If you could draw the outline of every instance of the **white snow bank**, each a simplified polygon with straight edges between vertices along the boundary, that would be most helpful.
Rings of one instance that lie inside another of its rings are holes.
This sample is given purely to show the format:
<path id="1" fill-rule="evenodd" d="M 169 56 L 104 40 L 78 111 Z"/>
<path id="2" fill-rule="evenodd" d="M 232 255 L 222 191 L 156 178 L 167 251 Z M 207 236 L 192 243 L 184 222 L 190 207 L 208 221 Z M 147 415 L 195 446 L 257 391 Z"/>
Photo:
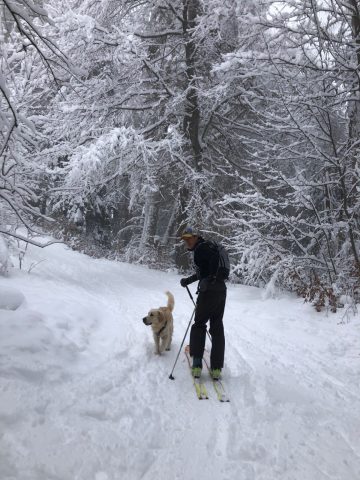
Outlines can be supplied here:
<path id="1" fill-rule="evenodd" d="M 44 323 L 42 316 L 35 312 L 27 310 L 10 311 L 0 310 L 0 329 L 1 333 L 0 340 L 0 377 L 15 378 L 19 378 L 22 380 L 36 383 L 43 379 L 46 375 L 52 379 L 55 370 L 62 371 L 66 360 L 73 360 L 73 356 L 74 350 L 68 345 L 63 345 L 55 337 L 53 333 Z"/>
<path id="2" fill-rule="evenodd" d="M 18 290 L 13 288 L 6 287 L 0 286 L 0 309 L 11 310 L 16 310 L 24 303 L 25 299 L 24 295 Z"/>

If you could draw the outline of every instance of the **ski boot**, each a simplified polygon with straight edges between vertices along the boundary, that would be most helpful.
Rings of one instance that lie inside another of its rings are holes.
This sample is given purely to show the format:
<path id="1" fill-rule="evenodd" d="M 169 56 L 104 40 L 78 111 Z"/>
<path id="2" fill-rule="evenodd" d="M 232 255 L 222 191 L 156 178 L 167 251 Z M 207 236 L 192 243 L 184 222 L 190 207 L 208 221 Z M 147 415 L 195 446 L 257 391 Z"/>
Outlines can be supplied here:
<path id="1" fill-rule="evenodd" d="M 202 369 L 202 360 L 201 358 L 193 357 L 192 369 L 191 369 L 193 377 L 196 378 L 200 378 Z"/>
<path id="2" fill-rule="evenodd" d="M 195 378 L 200 378 L 202 370 L 202 368 L 200 367 L 192 367 L 191 372 L 192 372 L 192 376 Z"/>
<path id="3" fill-rule="evenodd" d="M 211 369 L 211 376 L 214 381 L 216 381 L 220 379 L 221 373 L 221 369 L 217 368 L 219 369 Z"/>

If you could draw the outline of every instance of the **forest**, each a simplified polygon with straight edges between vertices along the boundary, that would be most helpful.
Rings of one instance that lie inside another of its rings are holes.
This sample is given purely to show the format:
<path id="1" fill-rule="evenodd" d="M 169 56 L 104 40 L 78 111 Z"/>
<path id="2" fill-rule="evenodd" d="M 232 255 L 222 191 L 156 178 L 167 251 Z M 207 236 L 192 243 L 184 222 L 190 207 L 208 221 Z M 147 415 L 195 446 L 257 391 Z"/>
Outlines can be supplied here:
<path id="1" fill-rule="evenodd" d="M 21 239 L 37 246 L 44 233 L 90 255 L 146 265 L 163 270 L 188 270 L 190 261 L 180 242 L 180 233 L 186 224 L 200 229 L 204 236 L 219 241 L 230 251 L 233 282 L 284 289 L 301 295 L 319 310 L 325 307 L 335 311 L 344 302 L 360 302 L 360 4 L 359 0 L 207 0 L 0 0 L 0 250 L 16 250 Z"/>

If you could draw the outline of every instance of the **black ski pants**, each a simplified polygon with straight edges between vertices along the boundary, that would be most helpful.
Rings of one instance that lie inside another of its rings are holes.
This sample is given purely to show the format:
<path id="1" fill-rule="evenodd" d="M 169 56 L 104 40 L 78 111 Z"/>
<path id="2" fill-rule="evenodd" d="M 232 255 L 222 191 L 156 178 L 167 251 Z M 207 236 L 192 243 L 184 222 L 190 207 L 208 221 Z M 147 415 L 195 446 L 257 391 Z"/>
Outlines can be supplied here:
<path id="1" fill-rule="evenodd" d="M 226 299 L 226 289 L 218 291 L 210 291 L 200 292 L 197 299 L 195 316 L 190 335 L 190 355 L 202 359 L 204 351 L 206 338 L 206 324 L 210 319 L 210 327 L 209 331 L 212 339 L 211 357 L 211 368 L 215 369 L 219 368 L 223 368 L 225 348 L 225 340 L 223 322 L 223 317 Z"/>

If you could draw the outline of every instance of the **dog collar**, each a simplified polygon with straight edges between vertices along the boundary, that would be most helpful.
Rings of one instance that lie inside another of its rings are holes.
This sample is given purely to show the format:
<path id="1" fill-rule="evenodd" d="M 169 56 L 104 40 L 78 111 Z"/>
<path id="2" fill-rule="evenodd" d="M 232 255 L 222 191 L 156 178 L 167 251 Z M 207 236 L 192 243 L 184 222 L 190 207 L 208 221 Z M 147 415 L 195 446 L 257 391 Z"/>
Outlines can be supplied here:
<path id="1" fill-rule="evenodd" d="M 161 336 L 160 335 L 164 329 L 165 329 L 167 325 L 167 320 L 164 325 L 160 330 L 161 331 L 157 332 L 157 336 Z"/>

